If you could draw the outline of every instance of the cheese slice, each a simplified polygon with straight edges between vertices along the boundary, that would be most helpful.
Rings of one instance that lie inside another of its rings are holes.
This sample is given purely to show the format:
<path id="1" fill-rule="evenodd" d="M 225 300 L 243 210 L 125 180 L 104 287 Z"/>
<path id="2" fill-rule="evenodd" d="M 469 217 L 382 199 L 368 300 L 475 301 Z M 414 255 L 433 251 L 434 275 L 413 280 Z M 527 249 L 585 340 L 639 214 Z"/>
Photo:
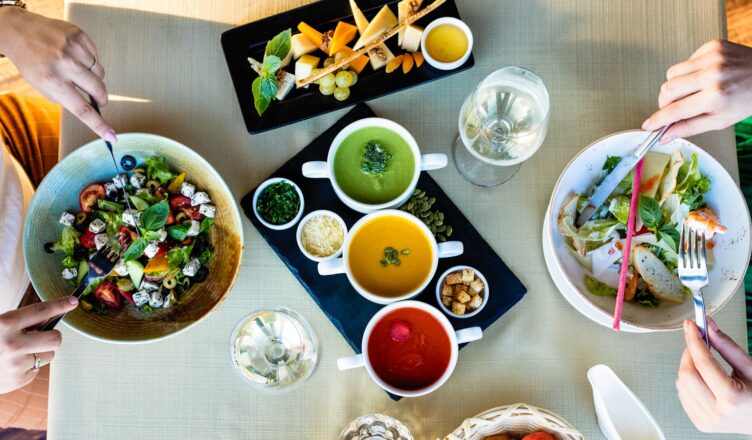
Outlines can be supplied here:
<path id="1" fill-rule="evenodd" d="M 295 64 L 295 77 L 299 79 L 304 79 L 311 75 L 312 71 L 319 65 L 320 58 L 315 56 L 306 54 L 301 57 Z"/>
<path id="2" fill-rule="evenodd" d="M 382 43 L 377 46 L 373 49 L 368 52 L 371 65 L 374 70 L 377 70 L 383 67 L 396 57 L 389 49 L 386 45 Z"/>
<path id="3" fill-rule="evenodd" d="M 403 0 L 398 3 L 398 17 L 400 23 L 404 22 L 407 18 L 414 14 L 418 11 L 422 4 L 423 0 Z M 398 33 L 398 44 L 402 46 L 406 30 L 404 29 Z"/>
<path id="4" fill-rule="evenodd" d="M 661 153 L 650 152 L 645 155 L 640 186 L 640 194 L 651 198 L 655 197 L 665 170 L 670 160 L 670 155 Z"/>
<path id="5" fill-rule="evenodd" d="M 350 5 L 351 9 L 355 22 L 357 29 L 358 27 L 358 32 L 362 35 L 365 31 L 369 23 L 365 16 L 356 3 L 355 0 L 350 0 Z"/>
<path id="6" fill-rule="evenodd" d="M 421 42 L 421 38 L 424 30 L 422 27 L 411 24 L 407 26 L 405 30 L 405 34 L 404 38 L 401 43 L 401 47 L 407 51 L 412 52 L 417 52 L 420 48 Z"/>
<path id="7" fill-rule="evenodd" d="M 353 50 L 358 50 L 383 34 L 390 29 L 398 24 L 397 18 L 393 13 L 388 6 L 385 5 L 369 24 L 353 48 Z"/>
<path id="8" fill-rule="evenodd" d="M 299 33 L 292 36 L 291 43 L 291 52 L 293 56 L 296 60 L 305 55 L 313 52 L 319 48 L 316 45 L 302 33 Z"/>

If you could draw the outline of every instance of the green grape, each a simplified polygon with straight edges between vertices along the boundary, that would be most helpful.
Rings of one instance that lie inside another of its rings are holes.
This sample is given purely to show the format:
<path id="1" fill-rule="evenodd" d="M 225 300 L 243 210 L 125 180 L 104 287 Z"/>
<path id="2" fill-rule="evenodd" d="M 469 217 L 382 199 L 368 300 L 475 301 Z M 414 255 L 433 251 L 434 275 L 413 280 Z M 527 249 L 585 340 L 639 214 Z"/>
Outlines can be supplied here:
<path id="1" fill-rule="evenodd" d="M 350 95 L 350 89 L 347 87 L 338 87 L 334 89 L 333 93 L 335 98 L 339 101 L 344 101 L 348 99 Z"/>
<path id="2" fill-rule="evenodd" d="M 336 74 L 335 80 L 337 87 L 350 87 L 353 83 L 351 74 L 347 71 L 341 71 Z"/>
<path id="3" fill-rule="evenodd" d="M 358 81 L 358 74 L 354 71 L 351 70 L 347 72 L 349 72 L 352 78 L 352 84 L 349 86 L 355 85 Z"/>
<path id="4" fill-rule="evenodd" d="M 331 73 L 329 73 L 323 77 L 319 80 L 319 84 L 320 86 L 333 89 L 336 85 L 335 84 L 335 75 Z"/>
<path id="5" fill-rule="evenodd" d="M 313 76 L 319 73 L 322 69 L 320 68 L 316 68 L 312 70 L 309 76 Z M 314 81 L 314 84 L 319 85 L 321 80 L 321 79 Z"/>
<path id="6" fill-rule="evenodd" d="M 335 59 L 333 58 L 327 58 L 324 60 L 323 67 L 325 68 L 330 66 L 331 64 L 335 63 Z"/>
<path id="7" fill-rule="evenodd" d="M 333 84 L 331 86 L 327 87 L 323 84 L 319 85 L 319 90 L 322 95 L 327 96 L 332 94 L 335 93 L 335 88 Z"/>
<path id="8" fill-rule="evenodd" d="M 343 59 L 348 57 L 349 53 L 343 50 L 340 50 L 335 54 L 334 58 L 335 62 L 338 62 Z M 346 70 L 349 68 L 349 64 L 346 64 L 341 67 L 342 70 Z"/>

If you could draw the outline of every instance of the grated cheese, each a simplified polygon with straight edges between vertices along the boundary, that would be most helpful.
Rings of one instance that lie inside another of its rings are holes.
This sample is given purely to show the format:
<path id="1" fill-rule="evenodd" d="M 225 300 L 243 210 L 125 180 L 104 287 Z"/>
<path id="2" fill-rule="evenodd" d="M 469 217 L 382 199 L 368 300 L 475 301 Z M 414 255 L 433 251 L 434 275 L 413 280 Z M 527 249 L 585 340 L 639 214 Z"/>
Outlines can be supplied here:
<path id="1" fill-rule="evenodd" d="M 332 255 L 340 249 L 344 240 L 344 231 L 339 222 L 335 219 L 326 215 L 321 215 L 312 218 L 303 225 L 301 236 L 301 242 L 306 251 L 312 255 L 318 257 L 327 257 Z"/>

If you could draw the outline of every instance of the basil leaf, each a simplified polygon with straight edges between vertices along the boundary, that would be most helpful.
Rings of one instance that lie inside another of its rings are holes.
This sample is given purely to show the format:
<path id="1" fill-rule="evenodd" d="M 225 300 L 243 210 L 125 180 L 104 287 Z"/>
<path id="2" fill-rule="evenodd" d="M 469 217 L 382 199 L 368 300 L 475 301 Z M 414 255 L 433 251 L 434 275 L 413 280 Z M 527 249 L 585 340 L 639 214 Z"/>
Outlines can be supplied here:
<path id="1" fill-rule="evenodd" d="M 263 62 L 263 66 L 266 70 L 268 74 L 273 74 L 280 69 L 282 62 L 280 58 L 274 55 L 270 55 L 265 57 Z"/>
<path id="2" fill-rule="evenodd" d="M 214 220 L 212 218 L 206 217 L 201 221 L 200 225 L 200 229 L 199 233 L 202 233 L 209 229 L 214 224 Z"/>
<path id="3" fill-rule="evenodd" d="M 254 98 L 254 105 L 257 112 L 260 117 L 266 111 L 270 104 L 271 99 L 266 97 L 261 91 L 261 86 L 263 82 L 262 77 L 258 77 L 253 80 L 252 86 L 252 91 Z"/>
<path id="4" fill-rule="evenodd" d="M 123 258 L 126 262 L 131 260 L 135 260 L 141 256 L 148 245 L 147 241 L 144 237 L 140 237 L 132 243 L 124 253 Z"/>
<path id="5" fill-rule="evenodd" d="M 184 223 L 182 224 L 168 227 L 167 230 L 168 236 L 172 238 L 177 241 L 182 241 L 186 239 L 188 231 L 190 228 L 190 223 Z"/>
<path id="6" fill-rule="evenodd" d="M 165 201 L 161 202 L 151 206 L 142 212 L 141 218 L 144 229 L 151 231 L 156 231 L 160 229 L 164 226 L 169 215 L 169 204 Z"/>
<path id="7" fill-rule="evenodd" d="M 265 97 L 270 101 L 275 98 L 278 90 L 278 82 L 276 77 L 273 73 L 262 77 L 260 88 L 261 94 Z"/>
<path id="8" fill-rule="evenodd" d="M 663 214 L 659 204 L 655 199 L 642 195 L 641 194 L 639 202 L 639 215 L 646 227 L 650 229 L 657 229 L 663 221 Z"/>
<path id="9" fill-rule="evenodd" d="M 610 173 L 622 159 L 620 156 L 608 156 L 602 168 L 604 170 L 608 173 Z"/>
<path id="10" fill-rule="evenodd" d="M 159 239 L 161 234 L 159 232 L 155 231 L 144 230 L 143 232 L 142 230 L 142 236 L 145 240 L 150 241 L 154 241 Z"/>
<path id="11" fill-rule="evenodd" d="M 131 202 L 135 208 L 136 209 L 140 211 L 144 211 L 149 208 L 149 203 L 148 203 L 143 199 L 139 197 L 130 195 L 129 198 Z"/>
<path id="12" fill-rule="evenodd" d="M 280 60 L 286 58 L 291 48 L 291 38 L 292 36 L 291 29 L 287 29 L 276 36 L 268 42 L 265 51 L 265 57 L 274 56 L 278 57 Z"/>

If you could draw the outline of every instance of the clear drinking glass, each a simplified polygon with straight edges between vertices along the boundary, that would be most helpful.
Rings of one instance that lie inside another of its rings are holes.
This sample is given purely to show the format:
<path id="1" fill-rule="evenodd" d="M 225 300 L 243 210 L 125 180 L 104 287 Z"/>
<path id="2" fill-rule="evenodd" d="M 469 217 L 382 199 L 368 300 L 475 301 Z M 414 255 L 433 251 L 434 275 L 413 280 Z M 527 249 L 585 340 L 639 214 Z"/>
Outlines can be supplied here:
<path id="1" fill-rule="evenodd" d="M 272 391 L 286 391 L 308 379 L 313 372 L 317 363 L 318 341 L 312 328 L 301 315 L 290 309 L 282 307 L 274 309 L 255 311 L 245 317 L 235 326 L 230 339 L 230 353 L 233 364 L 244 379 L 256 388 Z"/>
<path id="2" fill-rule="evenodd" d="M 461 175 L 470 182 L 478 186 L 493 187 L 505 182 L 515 175 L 521 164 L 535 153 L 544 141 L 548 128 L 550 101 L 548 92 L 542 80 L 531 71 L 518 67 L 505 67 L 490 74 L 471 92 L 464 102 L 459 115 L 459 135 L 455 141 L 453 151 L 455 163 Z"/>
<path id="3" fill-rule="evenodd" d="M 392 417 L 380 414 L 372 414 L 364 416 L 358 418 L 349 424 L 339 435 L 338 440 L 413 440 L 413 437 L 407 428 L 400 422 Z"/>

